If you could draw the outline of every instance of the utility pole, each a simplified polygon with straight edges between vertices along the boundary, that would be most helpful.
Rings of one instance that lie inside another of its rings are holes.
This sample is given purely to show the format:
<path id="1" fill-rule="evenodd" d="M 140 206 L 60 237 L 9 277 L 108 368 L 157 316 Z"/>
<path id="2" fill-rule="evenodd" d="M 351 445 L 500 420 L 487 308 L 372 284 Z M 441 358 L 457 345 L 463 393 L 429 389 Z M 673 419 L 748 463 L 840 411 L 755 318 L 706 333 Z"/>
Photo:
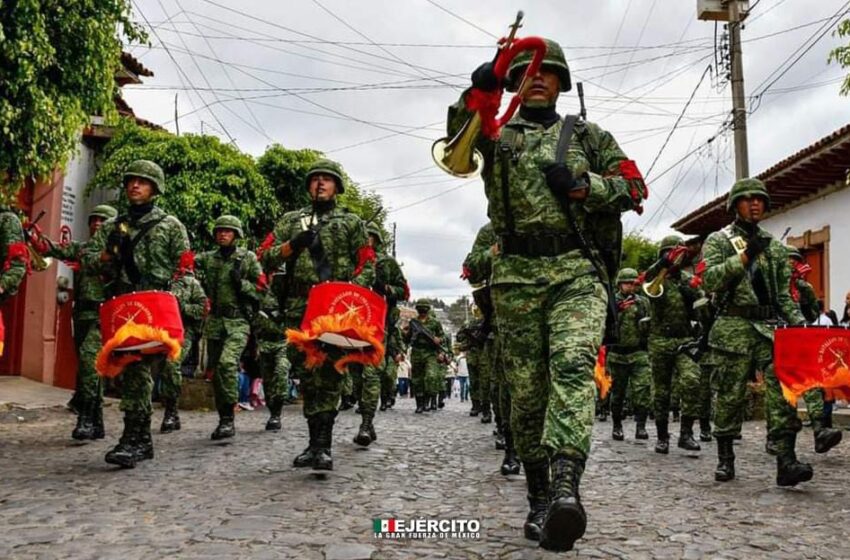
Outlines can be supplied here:
<path id="1" fill-rule="evenodd" d="M 733 123 L 735 150 L 735 157 L 736 179 L 749 178 L 748 146 L 747 133 L 747 114 L 745 96 L 740 29 L 743 20 L 739 11 L 738 0 L 727 0 L 726 5 L 728 10 L 729 18 L 731 69 L 731 82 L 733 101 Z"/>
<path id="2" fill-rule="evenodd" d="M 179 94 L 175 93 L 174 102 L 174 116 L 176 131 L 176 135 L 179 136 L 180 134 L 179 124 L 178 107 L 178 95 Z"/>
<path id="3" fill-rule="evenodd" d="M 392 254 L 393 258 L 396 258 L 396 250 L 397 228 L 397 222 L 393 222 L 393 231 Z"/>

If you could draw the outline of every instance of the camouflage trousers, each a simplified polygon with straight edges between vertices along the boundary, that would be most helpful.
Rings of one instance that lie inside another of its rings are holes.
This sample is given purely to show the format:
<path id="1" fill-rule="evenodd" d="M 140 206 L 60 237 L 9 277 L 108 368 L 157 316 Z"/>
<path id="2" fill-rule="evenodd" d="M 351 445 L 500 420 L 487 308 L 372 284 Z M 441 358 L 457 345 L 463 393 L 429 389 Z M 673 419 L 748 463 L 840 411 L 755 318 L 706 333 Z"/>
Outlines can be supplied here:
<path id="1" fill-rule="evenodd" d="M 248 320 L 240 318 L 228 319 L 219 319 L 221 326 L 220 332 L 208 333 L 207 352 L 207 364 L 213 371 L 213 384 L 216 406 L 220 408 L 227 405 L 235 405 L 238 401 L 238 376 L 241 356 L 246 346 L 250 331 Z"/>
<path id="2" fill-rule="evenodd" d="M 493 394 L 496 392 L 496 385 L 497 381 L 493 372 L 494 364 L 494 353 L 496 344 L 494 338 L 488 338 L 482 347 L 478 362 L 477 397 L 481 410 L 490 410 L 491 404 L 496 405 Z"/>
<path id="3" fill-rule="evenodd" d="M 511 426 L 517 452 L 523 462 L 538 462 L 558 453 L 585 460 L 589 452 L 594 412 L 595 385 L 593 375 L 597 354 L 604 332 L 607 298 L 603 285 L 590 274 L 556 285 L 495 285 L 492 289 L 498 331 L 501 360 L 511 399 Z"/>
<path id="4" fill-rule="evenodd" d="M 803 394 L 803 398 L 806 405 L 807 413 L 811 421 L 819 422 L 823 420 L 825 415 L 824 402 L 824 390 L 815 388 L 808 391 Z"/>
<path id="5" fill-rule="evenodd" d="M 475 402 L 479 401 L 479 380 L 480 376 L 479 369 L 481 359 L 480 356 L 480 349 L 474 348 L 467 351 L 467 363 L 469 375 L 468 379 L 470 396 Z"/>
<path id="6" fill-rule="evenodd" d="M 379 372 L 380 380 L 380 389 L 381 395 L 384 399 L 388 399 L 394 397 L 396 393 L 398 364 L 391 357 L 385 357 L 383 365 Z"/>
<path id="7" fill-rule="evenodd" d="M 359 394 L 355 393 L 355 395 L 358 399 L 361 412 L 367 414 L 374 415 L 377 410 L 379 400 L 381 392 L 381 387 L 380 368 L 375 366 L 367 365 L 365 366 L 360 366 L 361 374 L 360 390 Z"/>
<path id="8" fill-rule="evenodd" d="M 438 393 L 441 387 L 441 381 L 442 376 L 440 366 L 434 353 L 430 352 L 414 352 L 411 356 L 411 368 L 410 372 L 411 386 L 415 396 L 421 397 Z M 438 380 L 435 388 L 435 379 Z"/>
<path id="9" fill-rule="evenodd" d="M 121 374 L 122 381 L 120 411 L 140 413 L 148 416 L 152 416 L 152 395 L 155 376 L 163 371 L 166 361 L 165 355 L 160 354 L 144 355 L 140 361 L 129 364 Z"/>
<path id="10" fill-rule="evenodd" d="M 343 380 L 351 374 L 352 365 L 347 373 L 341 374 L 334 369 L 333 364 L 334 358 L 330 358 L 322 365 L 315 369 L 307 369 L 304 365 L 304 354 L 294 351 L 290 355 L 293 374 L 297 375 L 300 380 L 299 390 L 303 399 L 303 413 L 306 419 L 319 413 L 326 412 L 336 413 L 342 393 Z"/>
<path id="11" fill-rule="evenodd" d="M 658 336 L 651 336 L 649 342 L 649 356 L 652 372 L 654 396 L 654 410 L 656 419 L 664 419 L 668 418 L 674 391 L 677 385 L 681 401 L 681 416 L 697 418 L 707 417 L 708 412 L 705 408 L 707 400 L 703 394 L 707 386 L 702 380 L 702 371 L 699 365 L 689 356 L 677 350 L 681 345 L 691 341 L 687 338 L 673 338 Z"/>
<path id="12" fill-rule="evenodd" d="M 740 434 L 746 405 L 747 383 L 756 370 L 764 372 L 765 392 L 765 409 L 769 438 L 774 441 L 779 441 L 800 431 L 801 423 L 796 412 L 796 408 L 788 404 L 783 395 L 773 367 L 773 344 L 770 339 L 752 330 L 745 340 L 740 341 L 742 347 L 748 348 L 749 352 L 728 352 L 712 347 L 712 376 L 714 435 L 718 437 L 723 436 L 735 436 Z"/>
<path id="13" fill-rule="evenodd" d="M 606 363 L 612 378 L 610 397 L 612 411 L 622 414 L 627 395 L 633 412 L 647 414 L 652 408 L 652 397 L 651 393 L 652 377 L 648 354 L 642 350 L 629 354 L 608 354 Z"/>
<path id="14" fill-rule="evenodd" d="M 101 402 L 103 398 L 103 383 L 101 378 L 97 373 L 95 367 L 96 356 L 102 345 L 99 324 L 99 320 L 76 320 L 74 324 L 74 332 L 75 344 L 77 349 L 78 365 L 75 388 L 74 401 L 81 403 Z"/>
<path id="15" fill-rule="evenodd" d="M 184 341 L 181 348 L 181 354 L 177 361 L 166 361 L 160 374 L 160 396 L 165 401 L 177 401 L 180 397 L 182 385 L 182 372 L 181 367 L 191 349 L 195 333 L 188 331 L 184 333 Z"/>
<path id="16" fill-rule="evenodd" d="M 499 339 L 497 337 L 494 342 L 490 363 L 492 364 L 491 397 L 491 402 L 493 406 L 493 411 L 496 423 L 501 429 L 503 434 L 510 431 L 511 407 L 510 393 L 501 359 Z"/>
<path id="17" fill-rule="evenodd" d="M 288 392 L 288 382 L 291 365 L 287 357 L 286 344 L 278 340 L 258 340 L 257 344 L 258 352 L 258 366 L 263 382 L 263 389 L 267 405 L 272 406 L 281 405 Z"/>

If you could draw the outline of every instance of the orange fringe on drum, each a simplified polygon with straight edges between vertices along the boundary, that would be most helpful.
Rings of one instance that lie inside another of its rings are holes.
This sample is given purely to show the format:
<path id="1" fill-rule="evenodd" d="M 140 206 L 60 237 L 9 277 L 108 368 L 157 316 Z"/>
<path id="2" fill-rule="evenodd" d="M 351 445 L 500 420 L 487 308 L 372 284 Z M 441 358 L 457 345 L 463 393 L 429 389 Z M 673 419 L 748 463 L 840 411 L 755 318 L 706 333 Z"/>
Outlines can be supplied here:
<path id="1" fill-rule="evenodd" d="M 307 330 L 287 329 L 286 334 L 287 342 L 295 347 L 306 355 L 305 365 L 311 369 L 315 369 L 324 363 L 328 357 L 326 353 L 321 350 L 318 338 L 325 333 L 337 333 L 367 342 L 372 346 L 361 350 L 348 352 L 342 357 L 334 362 L 334 367 L 338 373 L 345 374 L 348 363 L 356 363 L 378 366 L 384 358 L 385 348 L 376 327 L 364 324 L 357 314 L 345 313 L 346 314 L 323 315 L 314 319 Z"/>
<path id="2" fill-rule="evenodd" d="M 165 353 L 170 361 L 175 361 L 179 358 L 181 351 L 181 341 L 171 336 L 166 330 L 143 324 L 127 323 L 118 329 L 112 338 L 106 342 L 98 353 L 95 366 L 99 375 L 109 378 L 115 377 L 121 373 L 127 365 L 141 360 L 144 355 Z M 162 343 L 164 347 L 156 347 L 131 353 L 119 353 L 113 354 L 114 350 L 119 348 L 130 338 L 135 338 L 145 342 L 150 342 L 154 341 Z"/>
<path id="3" fill-rule="evenodd" d="M 599 351 L 594 369 L 594 380 L 597 386 L 599 393 L 599 399 L 604 400 L 608 393 L 612 384 L 612 378 L 608 375 L 606 367 L 606 346 L 601 346 Z"/>

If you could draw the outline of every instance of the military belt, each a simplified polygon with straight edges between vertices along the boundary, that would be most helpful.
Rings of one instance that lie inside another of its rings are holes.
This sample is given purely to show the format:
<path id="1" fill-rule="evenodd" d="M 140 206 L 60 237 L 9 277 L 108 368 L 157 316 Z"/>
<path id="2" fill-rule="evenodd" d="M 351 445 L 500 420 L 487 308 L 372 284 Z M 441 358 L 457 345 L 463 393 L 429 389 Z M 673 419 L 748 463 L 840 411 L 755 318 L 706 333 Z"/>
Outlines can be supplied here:
<path id="1" fill-rule="evenodd" d="M 728 305 L 722 314 L 726 316 L 739 317 L 751 320 L 765 320 L 775 318 L 776 314 L 771 306 L 761 305 L 740 306 L 732 305 Z"/>
<path id="2" fill-rule="evenodd" d="M 234 308 L 228 308 L 224 309 L 215 309 L 213 312 L 213 316 L 221 318 L 237 319 L 238 318 L 245 318 L 241 310 Z"/>
<path id="3" fill-rule="evenodd" d="M 638 352 L 645 351 L 645 349 L 639 346 L 637 347 L 633 347 L 617 345 L 612 345 L 609 349 L 610 354 L 626 355 L 630 355 Z"/>
<path id="4" fill-rule="evenodd" d="M 690 337 L 690 329 L 686 327 L 684 328 L 680 326 L 657 325 L 651 330 L 651 334 L 671 338 L 685 338 Z"/>
<path id="5" fill-rule="evenodd" d="M 501 235 L 500 240 L 500 251 L 504 254 L 531 257 L 552 257 L 567 253 L 581 248 L 581 241 L 577 235 L 571 234 L 545 234 L 525 235 L 518 234 L 514 235 Z"/>

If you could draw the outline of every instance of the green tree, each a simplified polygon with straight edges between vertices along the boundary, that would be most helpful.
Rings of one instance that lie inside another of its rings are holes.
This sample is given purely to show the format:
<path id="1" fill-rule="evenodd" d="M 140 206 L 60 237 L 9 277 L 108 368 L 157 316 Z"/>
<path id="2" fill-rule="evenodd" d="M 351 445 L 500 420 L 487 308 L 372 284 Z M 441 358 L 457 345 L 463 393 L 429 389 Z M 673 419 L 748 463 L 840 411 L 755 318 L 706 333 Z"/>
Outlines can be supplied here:
<path id="1" fill-rule="evenodd" d="M 844 69 L 850 68 L 850 45 L 842 45 L 831 50 L 828 56 L 828 63 L 836 62 Z M 850 19 L 846 19 L 841 22 L 833 33 L 842 38 L 846 38 L 850 37 Z M 840 94 L 845 96 L 850 95 L 850 75 L 847 75 L 842 83 L 840 90 Z"/>
<path id="2" fill-rule="evenodd" d="M 120 207 L 127 203 L 120 192 L 123 171 L 130 162 L 139 159 L 148 159 L 158 163 L 163 168 L 166 178 L 166 191 L 158 203 L 164 209 L 180 218 L 193 238 L 193 247 L 198 250 L 212 246 L 211 231 L 214 219 L 222 214 L 233 214 L 243 220 L 250 247 L 273 229 L 276 220 L 285 211 L 275 199 L 274 191 L 257 168 L 254 159 L 213 136 L 190 135 L 176 136 L 166 131 L 156 131 L 141 127 L 127 119 L 123 119 L 114 136 L 105 147 L 102 165 L 88 187 L 89 191 L 96 189 L 116 190 L 116 204 Z"/>
<path id="3" fill-rule="evenodd" d="M 0 192 L 7 200 L 18 191 L 23 177 L 46 177 L 53 169 L 64 165 L 76 145 L 79 132 L 89 121 L 91 115 L 114 116 L 114 97 L 118 94 L 113 75 L 120 64 L 123 36 L 130 42 L 147 40 L 144 31 L 130 20 L 130 0 L 18 0 L 9 2 L 0 1 L 0 133 Z"/>
<path id="4" fill-rule="evenodd" d="M 623 240 L 623 255 L 621 267 L 629 267 L 641 271 L 646 270 L 657 258 L 658 244 L 641 235 L 634 233 L 630 233 L 625 236 Z"/>

